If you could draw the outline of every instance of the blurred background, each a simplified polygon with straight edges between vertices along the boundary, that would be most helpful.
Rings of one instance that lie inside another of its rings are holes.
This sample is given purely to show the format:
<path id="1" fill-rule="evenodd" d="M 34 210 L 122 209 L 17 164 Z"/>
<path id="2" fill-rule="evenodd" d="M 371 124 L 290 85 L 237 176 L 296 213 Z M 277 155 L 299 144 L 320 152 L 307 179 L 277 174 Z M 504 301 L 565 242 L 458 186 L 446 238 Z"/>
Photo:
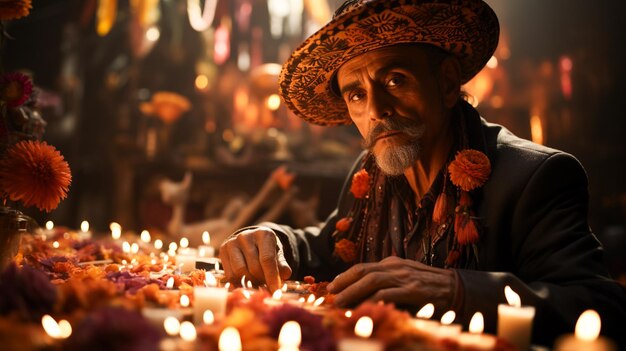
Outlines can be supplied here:
<path id="1" fill-rule="evenodd" d="M 342 1 L 327 0 L 34 0 L 30 16 L 4 24 L 9 38 L 2 43 L 2 64 L 4 71 L 19 70 L 29 73 L 40 90 L 38 109 L 47 123 L 44 139 L 58 148 L 72 167 L 73 179 L 68 198 L 52 213 L 27 212 L 41 223 L 49 220 L 74 228 L 86 219 L 96 231 L 106 231 L 113 220 L 132 230 L 148 229 L 165 233 L 199 224 L 224 230 L 230 224 L 269 218 L 296 226 L 312 224 L 331 213 L 345 175 L 360 149 L 360 140 L 354 127 L 321 128 L 305 124 L 288 112 L 277 96 L 277 76 L 282 63 L 303 39 L 326 23 Z M 465 86 L 479 112 L 491 122 L 503 124 L 517 135 L 577 155 L 589 173 L 590 221 L 595 233 L 605 244 L 611 269 L 618 276 L 626 270 L 623 255 L 626 249 L 626 125 L 624 109 L 626 70 L 626 34 L 620 14 L 626 13 L 626 1 L 540 0 L 513 1 L 488 0 L 502 23 L 499 48 L 485 69 Z M 279 186 L 271 186 L 269 179 L 280 179 Z M 274 171 L 283 164 L 288 170 Z"/>

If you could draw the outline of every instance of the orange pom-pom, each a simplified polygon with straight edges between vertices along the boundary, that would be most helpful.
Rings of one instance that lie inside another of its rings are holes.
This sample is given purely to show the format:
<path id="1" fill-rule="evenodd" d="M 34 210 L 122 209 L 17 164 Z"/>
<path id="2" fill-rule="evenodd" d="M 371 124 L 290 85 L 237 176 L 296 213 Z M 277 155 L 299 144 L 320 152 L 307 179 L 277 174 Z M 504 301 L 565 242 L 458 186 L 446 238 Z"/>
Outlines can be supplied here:
<path id="1" fill-rule="evenodd" d="M 348 239 L 342 239 L 335 243 L 335 253 L 343 262 L 350 263 L 355 261 L 357 253 L 356 252 L 356 244 Z"/>
<path id="2" fill-rule="evenodd" d="M 349 217 L 344 217 L 337 221 L 336 226 L 335 226 L 338 231 L 343 232 L 347 231 L 349 230 L 352 223 L 353 219 Z"/>
<path id="3" fill-rule="evenodd" d="M 487 180 L 491 171 L 490 161 L 486 155 L 480 151 L 468 149 L 460 151 L 456 154 L 454 162 L 453 160 L 448 167 L 451 183 L 465 191 L 470 191 L 483 185 Z"/>
<path id="4" fill-rule="evenodd" d="M 368 194 L 370 185 L 370 177 L 368 173 L 364 168 L 353 175 L 352 182 L 350 190 L 354 197 L 358 199 L 364 198 Z"/>

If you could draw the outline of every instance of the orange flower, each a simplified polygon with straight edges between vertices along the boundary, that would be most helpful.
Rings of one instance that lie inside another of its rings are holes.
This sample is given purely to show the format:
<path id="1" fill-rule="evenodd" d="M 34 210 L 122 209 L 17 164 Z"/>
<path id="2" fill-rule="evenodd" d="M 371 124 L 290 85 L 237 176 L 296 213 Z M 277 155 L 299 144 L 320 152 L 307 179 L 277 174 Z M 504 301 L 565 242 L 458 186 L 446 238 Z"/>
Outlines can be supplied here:
<path id="1" fill-rule="evenodd" d="M 154 94 L 150 102 L 145 102 L 140 105 L 140 110 L 147 115 L 155 115 L 167 124 L 171 123 L 179 119 L 183 113 L 189 111 L 191 107 L 191 103 L 186 97 L 174 92 L 164 91 L 159 91 Z"/>
<path id="2" fill-rule="evenodd" d="M 344 217 L 337 221 L 336 225 L 336 229 L 341 232 L 344 232 L 350 229 L 351 224 L 353 220 L 352 218 L 348 217 Z"/>
<path id="3" fill-rule="evenodd" d="M 11 20 L 20 18 L 28 15 L 32 7 L 31 0 L 4 0 L 0 2 L 0 20 Z"/>
<path id="4" fill-rule="evenodd" d="M 33 88 L 31 80 L 24 74 L 17 72 L 4 74 L 0 79 L 0 99 L 4 100 L 8 107 L 17 107 L 22 105 L 31 95 Z M 0 4 L 2 4 L 1 0 Z"/>
<path id="5" fill-rule="evenodd" d="M 68 164 L 60 153 L 52 146 L 44 142 L 30 141 L 21 141 L 8 149 L 4 158 L 0 162 L 0 186 L 12 201 L 22 201 L 24 206 L 35 206 L 42 210 L 49 212 L 57 207 L 61 199 L 65 198 L 71 181 L 71 172 Z"/>
<path id="6" fill-rule="evenodd" d="M 335 254 L 340 257 L 341 260 L 347 263 L 354 262 L 356 259 L 356 244 L 348 239 L 342 239 L 335 243 Z"/>
<path id="7" fill-rule="evenodd" d="M 364 198 L 367 194 L 369 190 L 370 184 L 369 185 L 370 179 L 369 175 L 364 168 L 353 175 L 352 183 L 350 190 L 355 198 L 359 199 Z"/>
<path id="8" fill-rule="evenodd" d="M 491 171 L 490 161 L 484 153 L 476 150 L 467 149 L 458 152 L 454 161 L 451 162 L 448 168 L 451 182 L 456 186 L 465 191 L 470 191 L 483 185 L 487 180 Z"/>

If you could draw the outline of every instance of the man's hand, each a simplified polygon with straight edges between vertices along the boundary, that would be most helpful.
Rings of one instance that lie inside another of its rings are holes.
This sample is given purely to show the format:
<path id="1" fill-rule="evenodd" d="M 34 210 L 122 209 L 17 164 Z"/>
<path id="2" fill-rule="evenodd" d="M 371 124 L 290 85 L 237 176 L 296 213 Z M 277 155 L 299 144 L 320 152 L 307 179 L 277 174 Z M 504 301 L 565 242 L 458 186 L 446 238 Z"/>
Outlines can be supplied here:
<path id="1" fill-rule="evenodd" d="M 393 257 L 388 257 L 379 262 L 357 264 L 338 276 L 327 287 L 330 292 L 336 294 L 334 302 L 340 306 L 353 305 L 367 299 L 375 301 L 382 301 L 405 305 L 421 306 L 427 303 L 433 303 L 438 309 L 447 309 L 451 307 L 456 289 L 454 271 L 431 267 L 415 261 Z"/>
<path id="2" fill-rule="evenodd" d="M 230 238 L 221 246 L 219 254 L 227 279 L 234 283 L 239 281 L 243 275 L 255 283 L 260 283 L 265 282 L 271 293 L 281 287 L 281 279 L 288 279 L 292 272 L 284 256 L 281 243 L 272 229 L 265 227 L 258 227 L 245 230 Z"/>

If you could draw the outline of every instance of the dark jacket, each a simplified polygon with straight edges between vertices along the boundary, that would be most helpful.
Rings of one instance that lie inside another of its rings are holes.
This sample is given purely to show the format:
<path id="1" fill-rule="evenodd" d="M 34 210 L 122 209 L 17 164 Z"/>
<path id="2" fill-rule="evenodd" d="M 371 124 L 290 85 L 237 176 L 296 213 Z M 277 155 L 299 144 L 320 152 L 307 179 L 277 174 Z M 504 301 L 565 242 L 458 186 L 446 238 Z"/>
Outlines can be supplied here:
<path id="1" fill-rule="evenodd" d="M 478 244 L 478 259 L 473 269 L 457 270 L 462 284 L 462 301 L 456 313 L 466 325 L 477 310 L 485 315 L 485 330 L 495 334 L 497 322 L 497 304 L 506 302 L 503 291 L 507 284 L 520 295 L 522 304 L 536 306 L 533 333 L 533 344 L 551 345 L 557 336 L 573 332 L 578 316 L 586 309 L 595 309 L 602 317 L 602 333 L 622 340 L 626 323 L 626 295 L 623 288 L 610 278 L 603 262 L 601 245 L 590 229 L 588 223 L 588 194 L 586 173 L 580 163 L 572 155 L 518 138 L 503 127 L 483 121 L 472 108 L 467 120 L 471 148 L 485 151 L 491 162 L 493 172 L 477 197 L 476 210 L 484 230 Z M 334 242 L 331 237 L 336 221 L 344 216 L 352 206 L 352 199 L 348 194 L 353 172 L 358 171 L 358 162 L 347 178 L 336 209 L 321 226 L 298 229 L 266 223 L 280 235 L 288 262 L 292 265 L 296 278 L 311 275 L 323 280 L 330 280 L 348 267 L 332 256 Z"/>

